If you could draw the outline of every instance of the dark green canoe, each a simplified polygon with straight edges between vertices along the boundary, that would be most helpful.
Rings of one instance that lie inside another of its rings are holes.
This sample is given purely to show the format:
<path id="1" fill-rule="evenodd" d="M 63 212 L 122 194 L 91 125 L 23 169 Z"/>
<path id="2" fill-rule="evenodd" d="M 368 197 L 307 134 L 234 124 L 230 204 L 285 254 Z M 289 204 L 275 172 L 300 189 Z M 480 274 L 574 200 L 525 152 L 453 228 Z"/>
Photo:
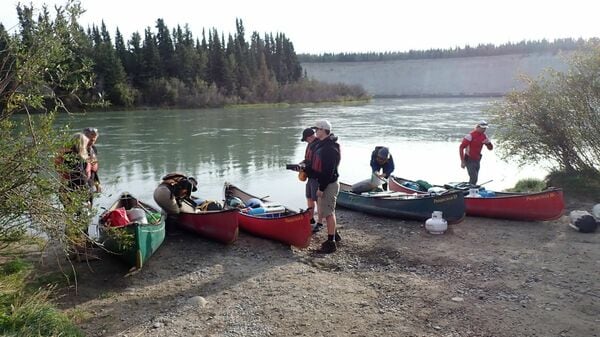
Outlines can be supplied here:
<path id="1" fill-rule="evenodd" d="M 338 195 L 337 202 L 338 206 L 374 215 L 403 219 L 423 221 L 431 217 L 434 211 L 441 211 L 444 219 L 450 224 L 458 223 L 464 219 L 465 215 L 465 207 L 463 192 L 453 191 L 440 195 L 411 195 L 399 192 L 388 191 L 382 192 L 374 192 L 358 194 L 351 192 L 351 186 L 340 182 L 340 191 Z"/>
<path id="2" fill-rule="evenodd" d="M 110 252 L 119 256 L 132 267 L 141 268 L 146 262 L 157 250 L 163 242 L 165 237 L 165 215 L 158 210 L 134 197 L 130 194 L 125 192 L 119 198 L 112 206 L 101 215 L 99 228 L 103 245 Z M 141 209 L 145 214 L 147 218 L 143 221 L 132 222 L 124 227 L 111 227 L 108 215 L 113 211 L 122 207 L 126 210 Z"/>

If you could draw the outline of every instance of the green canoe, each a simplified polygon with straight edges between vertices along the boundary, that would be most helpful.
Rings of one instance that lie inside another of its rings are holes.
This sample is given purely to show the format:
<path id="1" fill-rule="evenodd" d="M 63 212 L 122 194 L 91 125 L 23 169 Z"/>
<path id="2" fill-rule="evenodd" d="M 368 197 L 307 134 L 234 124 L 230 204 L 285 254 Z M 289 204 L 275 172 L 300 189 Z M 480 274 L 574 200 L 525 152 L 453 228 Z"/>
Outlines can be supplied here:
<path id="1" fill-rule="evenodd" d="M 450 191 L 441 195 L 417 195 L 391 191 L 366 193 L 357 194 L 352 192 L 352 186 L 344 183 L 340 183 L 340 190 L 337 199 L 337 205 L 350 209 L 379 216 L 421 221 L 424 221 L 432 216 L 433 211 L 441 211 L 448 224 L 455 224 L 461 222 L 465 216 L 465 205 L 463 192 L 457 191 Z"/>
<path id="2" fill-rule="evenodd" d="M 115 202 L 115 203 L 100 216 L 100 237 L 103 245 L 109 252 L 119 256 L 132 267 L 141 268 L 146 262 L 157 250 L 163 242 L 165 237 L 165 215 L 158 210 L 134 197 L 125 191 Z M 116 219 L 115 214 L 124 214 L 123 209 L 129 217 L 142 214 L 142 217 L 133 217 L 125 226 L 121 223 L 115 226 Z"/>

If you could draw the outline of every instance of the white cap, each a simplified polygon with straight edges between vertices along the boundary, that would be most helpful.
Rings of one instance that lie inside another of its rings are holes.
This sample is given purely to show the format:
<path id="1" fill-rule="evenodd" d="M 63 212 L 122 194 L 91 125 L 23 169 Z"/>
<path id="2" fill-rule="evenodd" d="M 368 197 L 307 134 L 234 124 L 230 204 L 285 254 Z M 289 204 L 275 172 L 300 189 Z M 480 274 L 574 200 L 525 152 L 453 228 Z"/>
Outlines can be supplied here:
<path id="1" fill-rule="evenodd" d="M 489 127 L 488 123 L 484 120 L 480 121 L 477 125 L 477 127 L 483 128 L 486 129 Z"/>
<path id="2" fill-rule="evenodd" d="M 327 120 L 320 120 L 316 122 L 314 128 L 318 129 L 322 129 L 331 131 L 332 126 L 331 125 Z"/>

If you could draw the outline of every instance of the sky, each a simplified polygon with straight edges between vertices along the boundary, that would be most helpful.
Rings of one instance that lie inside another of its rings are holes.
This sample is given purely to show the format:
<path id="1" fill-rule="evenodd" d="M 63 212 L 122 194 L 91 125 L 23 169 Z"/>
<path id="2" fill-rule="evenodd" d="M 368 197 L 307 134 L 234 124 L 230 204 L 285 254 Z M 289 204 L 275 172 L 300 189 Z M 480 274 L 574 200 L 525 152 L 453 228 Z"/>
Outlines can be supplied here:
<path id="1" fill-rule="evenodd" d="M 104 21 L 112 37 L 117 26 L 127 41 L 136 30 L 142 34 L 146 27 L 154 27 L 157 19 L 162 18 L 170 29 L 187 23 L 195 37 L 201 38 L 202 29 L 215 29 L 226 36 L 235 32 L 235 18 L 242 19 L 248 41 L 251 32 L 266 33 L 284 33 L 294 45 L 296 53 L 320 54 L 324 53 L 385 52 L 461 47 L 488 43 L 499 44 L 529 40 L 600 37 L 600 26 L 597 15 L 600 11 L 600 3 L 593 0 L 546 1 L 530 0 L 309 0 L 296 1 L 275 0 L 142 0 L 80 0 L 86 12 L 79 20 L 84 27 Z M 0 22 L 8 29 L 17 29 L 16 0 L 0 0 Z M 45 2 L 51 9 L 56 4 L 63 5 L 65 0 L 22 1 L 40 8 Z"/>

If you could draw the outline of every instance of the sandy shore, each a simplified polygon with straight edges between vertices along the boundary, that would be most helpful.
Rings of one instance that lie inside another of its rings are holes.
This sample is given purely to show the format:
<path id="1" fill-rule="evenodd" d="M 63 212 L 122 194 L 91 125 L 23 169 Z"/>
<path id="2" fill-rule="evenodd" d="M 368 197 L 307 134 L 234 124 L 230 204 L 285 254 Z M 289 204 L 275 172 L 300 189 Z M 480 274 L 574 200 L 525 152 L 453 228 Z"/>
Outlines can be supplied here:
<path id="1" fill-rule="evenodd" d="M 331 255 L 319 255 L 314 252 L 325 238 L 325 233 L 315 234 L 310 248 L 301 250 L 241 233 L 237 242 L 227 247 L 190 234 L 169 238 L 140 272 L 125 277 L 128 268 L 112 257 L 106 256 L 100 261 L 78 264 L 78 294 L 72 287 L 64 290 L 59 302 L 61 307 L 77 314 L 80 326 L 87 336 L 440 336 L 448 337 L 469 336 L 562 336 L 583 337 L 600 336 L 600 233 L 582 234 L 567 227 L 567 216 L 552 222 L 520 222 L 468 217 L 443 235 L 428 235 L 421 223 L 380 218 L 339 209 L 338 217 L 343 240 L 337 252 Z"/>

